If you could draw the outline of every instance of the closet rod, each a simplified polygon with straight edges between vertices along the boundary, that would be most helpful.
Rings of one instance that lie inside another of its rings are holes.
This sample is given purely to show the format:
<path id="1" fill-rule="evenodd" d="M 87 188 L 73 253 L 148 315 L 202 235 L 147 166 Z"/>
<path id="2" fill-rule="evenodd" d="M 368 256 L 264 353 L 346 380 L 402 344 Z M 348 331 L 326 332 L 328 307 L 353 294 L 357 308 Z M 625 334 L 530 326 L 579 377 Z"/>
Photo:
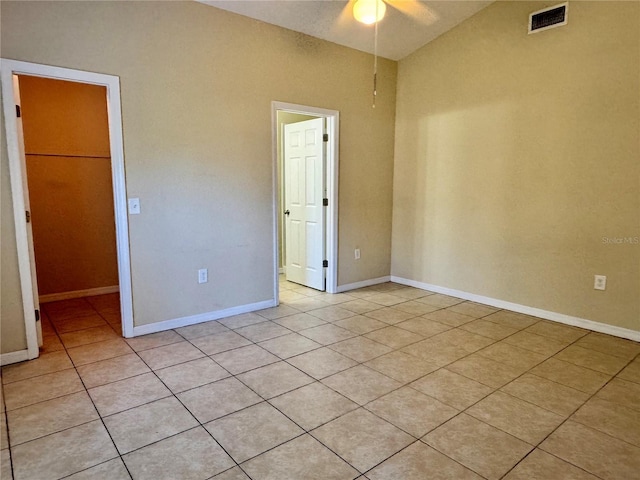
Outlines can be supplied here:
<path id="1" fill-rule="evenodd" d="M 37 156 L 54 157 L 63 157 L 82 158 L 105 159 L 111 159 L 111 157 L 109 156 L 100 156 L 84 155 L 72 154 L 68 155 L 60 154 L 51 154 L 31 153 L 26 153 L 25 155 Z"/>

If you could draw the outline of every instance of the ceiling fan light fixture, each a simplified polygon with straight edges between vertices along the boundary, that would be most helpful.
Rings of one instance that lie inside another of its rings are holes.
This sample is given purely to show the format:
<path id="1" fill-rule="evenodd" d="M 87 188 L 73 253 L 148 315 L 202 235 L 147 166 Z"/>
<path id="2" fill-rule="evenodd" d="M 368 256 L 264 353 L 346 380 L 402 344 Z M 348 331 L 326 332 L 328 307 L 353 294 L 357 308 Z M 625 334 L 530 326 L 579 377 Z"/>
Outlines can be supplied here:
<path id="1" fill-rule="evenodd" d="M 379 22 L 384 17 L 386 10 L 386 6 L 383 0 L 357 0 L 353 7 L 353 14 L 355 19 L 360 22 L 369 25 Z"/>

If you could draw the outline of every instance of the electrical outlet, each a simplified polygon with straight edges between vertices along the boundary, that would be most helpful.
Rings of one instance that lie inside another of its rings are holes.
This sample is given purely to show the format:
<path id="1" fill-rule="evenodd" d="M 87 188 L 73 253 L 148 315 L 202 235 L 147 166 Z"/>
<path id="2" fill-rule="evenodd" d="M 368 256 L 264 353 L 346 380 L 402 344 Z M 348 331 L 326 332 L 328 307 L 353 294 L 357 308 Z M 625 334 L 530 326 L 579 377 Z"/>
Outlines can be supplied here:
<path id="1" fill-rule="evenodd" d="M 198 270 L 198 283 L 200 284 L 209 282 L 208 281 L 208 270 L 206 269 L 202 269 Z"/>
<path id="2" fill-rule="evenodd" d="M 607 277 L 603 275 L 595 275 L 594 278 L 594 289 L 599 290 L 605 290 L 606 288 L 606 283 Z"/>
<path id="3" fill-rule="evenodd" d="M 354 256 L 356 260 L 360 259 L 361 255 L 360 253 L 360 249 L 358 248 L 356 248 L 354 252 Z"/>

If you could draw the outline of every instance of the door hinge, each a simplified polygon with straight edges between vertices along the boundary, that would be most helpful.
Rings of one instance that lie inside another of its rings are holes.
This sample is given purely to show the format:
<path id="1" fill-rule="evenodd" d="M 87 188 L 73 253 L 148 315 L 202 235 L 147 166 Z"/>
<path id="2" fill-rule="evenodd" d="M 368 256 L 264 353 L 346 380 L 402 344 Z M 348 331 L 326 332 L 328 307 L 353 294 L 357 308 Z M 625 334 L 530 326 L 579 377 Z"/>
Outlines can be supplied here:
<path id="1" fill-rule="evenodd" d="M 324 267 L 328 267 L 328 260 L 323 260 L 322 266 Z"/>
<path id="2" fill-rule="evenodd" d="M 36 322 L 40 320 L 40 313 L 38 309 L 36 309 L 35 312 L 35 318 Z"/>
<path id="3" fill-rule="evenodd" d="M 16 105 L 15 108 L 16 106 L 16 115 L 19 119 L 21 116 L 21 109 L 20 105 Z"/>
<path id="4" fill-rule="evenodd" d="M 329 205 L 328 198 L 323 198 L 323 206 L 327 206 Z"/>
<path id="5" fill-rule="evenodd" d="M 329 134 L 325 133 L 324 135 L 323 133 L 323 140 L 324 142 L 328 142 L 329 138 Z"/>
<path id="6" fill-rule="evenodd" d="M 25 213 L 26 217 L 26 223 L 30 223 L 31 221 L 31 216 L 30 211 L 26 211 Z"/>

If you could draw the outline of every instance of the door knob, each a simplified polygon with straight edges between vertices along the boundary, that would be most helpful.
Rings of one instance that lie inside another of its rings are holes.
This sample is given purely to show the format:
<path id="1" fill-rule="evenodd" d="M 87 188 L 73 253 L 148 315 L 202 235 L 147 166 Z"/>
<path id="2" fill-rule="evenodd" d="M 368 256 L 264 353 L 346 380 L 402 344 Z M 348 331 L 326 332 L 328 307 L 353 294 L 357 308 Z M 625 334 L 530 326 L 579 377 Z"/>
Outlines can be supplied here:
<path id="1" fill-rule="evenodd" d="M 289 211 L 288 209 L 284 211 L 284 214 L 288 216 L 290 215 L 290 209 Z"/>

